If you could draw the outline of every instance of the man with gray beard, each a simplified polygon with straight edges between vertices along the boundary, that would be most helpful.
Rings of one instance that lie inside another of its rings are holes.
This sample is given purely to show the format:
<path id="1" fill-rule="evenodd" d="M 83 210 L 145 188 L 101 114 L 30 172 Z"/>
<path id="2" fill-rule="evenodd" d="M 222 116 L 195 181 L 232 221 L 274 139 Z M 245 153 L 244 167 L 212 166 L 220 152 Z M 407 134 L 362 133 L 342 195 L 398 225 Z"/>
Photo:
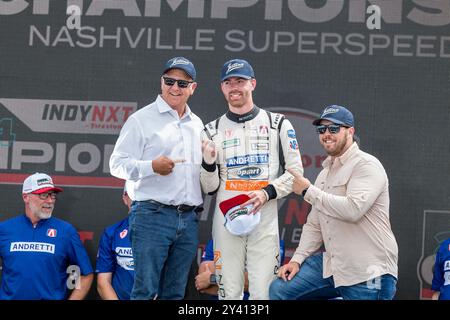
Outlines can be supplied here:
<path id="1" fill-rule="evenodd" d="M 60 300 L 64 299 L 79 300 L 86 296 L 93 280 L 93 270 L 88 256 L 76 230 L 71 224 L 51 216 L 57 199 L 57 194 L 63 191 L 60 187 L 55 187 L 51 177 L 43 173 L 35 173 L 24 180 L 22 192 L 22 197 L 25 204 L 25 213 L 0 223 L 0 254 L 3 269 L 2 280 L 0 288 L 0 300 Z M 68 289 L 73 290 L 70 294 Z"/>

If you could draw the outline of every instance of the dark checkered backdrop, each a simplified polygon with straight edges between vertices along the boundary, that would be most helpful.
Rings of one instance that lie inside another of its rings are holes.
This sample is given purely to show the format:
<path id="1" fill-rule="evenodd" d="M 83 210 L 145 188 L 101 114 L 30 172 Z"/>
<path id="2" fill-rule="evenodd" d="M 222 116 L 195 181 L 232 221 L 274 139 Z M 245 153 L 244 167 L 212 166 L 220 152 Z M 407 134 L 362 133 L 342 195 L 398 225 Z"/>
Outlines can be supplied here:
<path id="1" fill-rule="evenodd" d="M 324 155 L 310 121 L 328 104 L 343 104 L 353 111 L 362 149 L 378 157 L 384 165 L 390 179 L 391 223 L 399 244 L 399 282 L 398 299 L 416 299 L 429 297 L 434 251 L 440 241 L 450 236 L 450 89 L 450 0 L 421 1 L 307 0 L 274 1 L 136 0 L 105 1 L 87 0 L 0 0 L 0 220 L 23 213 L 21 184 L 26 175 L 39 171 L 49 173 L 65 190 L 57 204 L 54 215 L 69 221 L 79 230 L 93 263 L 102 229 L 127 215 L 121 200 L 122 181 L 112 178 L 108 166 L 109 157 L 123 122 L 131 113 L 153 101 L 160 90 L 160 74 L 165 61 L 174 56 L 186 56 L 195 63 L 198 75 L 198 89 L 189 104 L 205 123 L 224 113 L 227 108 L 219 87 L 219 70 L 226 60 L 237 57 L 249 60 L 255 69 L 257 84 L 254 99 L 258 106 L 285 113 L 295 126 L 307 176 L 313 180 L 320 169 Z M 286 242 L 287 260 L 297 245 L 307 213 L 307 206 L 293 195 L 279 203 L 280 234 Z M 206 197 L 205 204 L 207 209 L 201 217 L 200 244 L 204 245 L 210 237 L 213 199 Z M 193 279 L 197 266 L 195 262 L 187 291 L 187 298 L 201 298 L 193 288 Z M 372 3 L 381 9 L 380 29 L 373 29 L 377 24 L 377 11 L 367 10 Z M 98 298 L 93 288 L 89 298 Z"/>

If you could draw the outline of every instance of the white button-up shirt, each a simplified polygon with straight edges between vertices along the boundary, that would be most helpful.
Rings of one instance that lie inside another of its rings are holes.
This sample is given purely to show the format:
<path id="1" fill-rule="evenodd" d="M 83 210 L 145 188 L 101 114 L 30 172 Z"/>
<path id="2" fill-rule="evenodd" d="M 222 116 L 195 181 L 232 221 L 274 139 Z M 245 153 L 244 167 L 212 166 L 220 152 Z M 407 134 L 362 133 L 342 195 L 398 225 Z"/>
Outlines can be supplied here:
<path id="1" fill-rule="evenodd" d="M 113 176 L 127 180 L 127 192 L 132 200 L 143 201 L 152 199 L 165 204 L 172 205 L 184 204 L 189 205 L 199 205 L 203 202 L 200 185 L 200 170 L 202 159 L 200 134 L 204 126 L 200 118 L 193 113 L 187 105 L 182 119 L 159 95 L 156 101 L 137 111 L 126 121 L 121 131 L 110 159 L 110 171 Z M 152 161 L 161 156 L 165 156 L 173 160 L 181 159 L 185 161 L 177 164 L 170 175 L 163 176 L 153 172 Z"/>
<path id="2" fill-rule="evenodd" d="M 347 286 L 357 284 L 384 274 L 390 274 L 397 277 L 398 247 L 389 220 L 389 200 L 388 179 L 382 164 L 374 157 L 360 150 L 357 144 L 354 144 L 341 156 L 333 160 L 329 157 L 324 161 L 322 170 L 316 180 L 315 184 L 310 186 L 304 199 L 312 205 L 312 209 L 304 226 L 298 248 L 291 260 L 300 264 L 324 243 L 326 251 L 324 255 L 323 274 L 324 279 L 332 275 L 336 286 Z"/>

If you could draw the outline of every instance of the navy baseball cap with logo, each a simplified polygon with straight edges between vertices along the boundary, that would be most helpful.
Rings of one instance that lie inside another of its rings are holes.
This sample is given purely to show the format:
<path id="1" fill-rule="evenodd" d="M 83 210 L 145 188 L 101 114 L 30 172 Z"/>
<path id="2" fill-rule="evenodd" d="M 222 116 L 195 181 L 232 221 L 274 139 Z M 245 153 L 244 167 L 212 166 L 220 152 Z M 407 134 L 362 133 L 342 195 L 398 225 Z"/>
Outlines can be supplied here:
<path id="1" fill-rule="evenodd" d="M 173 69 L 180 69 L 182 70 L 195 81 L 196 75 L 196 71 L 194 66 L 192 62 L 186 58 L 184 57 L 174 57 L 166 62 L 164 69 L 163 74 L 167 72 L 168 70 Z"/>
<path id="2" fill-rule="evenodd" d="M 354 118 L 352 113 L 346 108 L 342 106 L 336 105 L 332 105 L 326 107 L 323 111 L 320 118 L 314 120 L 312 124 L 316 126 L 319 125 L 321 120 L 328 120 L 334 123 L 350 127 L 354 127 Z"/>
<path id="3" fill-rule="evenodd" d="M 233 59 L 226 62 L 225 63 L 222 68 L 221 73 L 221 81 L 223 81 L 231 77 L 237 77 L 247 79 L 255 78 L 254 72 L 252 67 L 246 60 L 238 59 Z"/>

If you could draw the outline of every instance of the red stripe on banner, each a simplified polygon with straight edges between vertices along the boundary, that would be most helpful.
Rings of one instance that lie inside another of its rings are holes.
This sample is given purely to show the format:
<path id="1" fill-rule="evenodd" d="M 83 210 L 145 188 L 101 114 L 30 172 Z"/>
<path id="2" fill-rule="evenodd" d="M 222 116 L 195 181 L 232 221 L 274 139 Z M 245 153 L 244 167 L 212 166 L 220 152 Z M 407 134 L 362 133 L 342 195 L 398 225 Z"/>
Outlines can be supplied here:
<path id="1" fill-rule="evenodd" d="M 123 188 L 124 184 L 124 180 L 112 177 L 94 177 L 72 176 L 67 176 L 51 175 L 52 178 L 55 185 L 60 186 L 88 187 L 94 187 L 117 188 Z M 23 182 L 30 174 L 22 174 L 0 173 L 0 184 L 22 184 Z"/>
<path id="2" fill-rule="evenodd" d="M 423 288 L 422 287 L 421 294 L 421 298 L 427 298 L 431 299 L 433 294 L 433 291 L 431 289 Z"/>

